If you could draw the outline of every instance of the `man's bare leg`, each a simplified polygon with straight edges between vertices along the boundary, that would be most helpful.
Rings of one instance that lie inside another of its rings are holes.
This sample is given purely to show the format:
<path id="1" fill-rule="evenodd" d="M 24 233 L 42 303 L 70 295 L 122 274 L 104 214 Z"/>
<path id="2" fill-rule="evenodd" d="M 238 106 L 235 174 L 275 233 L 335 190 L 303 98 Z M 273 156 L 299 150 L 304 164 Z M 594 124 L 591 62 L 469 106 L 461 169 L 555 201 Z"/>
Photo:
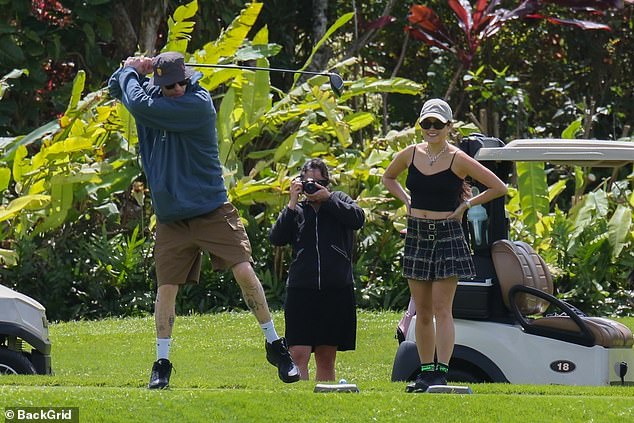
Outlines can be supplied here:
<path id="1" fill-rule="evenodd" d="M 172 365 L 169 359 L 169 352 L 171 344 L 171 337 L 175 320 L 175 302 L 179 287 L 178 285 L 162 285 L 158 287 L 155 305 L 155 322 L 157 338 L 157 360 L 153 366 L 148 389 L 164 389 L 168 387 L 172 369 Z"/>
<path id="2" fill-rule="evenodd" d="M 243 262 L 233 266 L 232 271 L 235 278 L 241 289 L 244 300 L 248 308 L 254 315 L 259 323 L 262 324 L 269 322 L 272 320 L 268 305 L 263 288 L 250 262 Z"/>
<path id="3" fill-rule="evenodd" d="M 158 287 L 158 290 L 155 305 L 155 321 L 157 337 L 160 339 L 171 338 L 172 333 L 175 320 L 175 304 L 179 286 L 166 284 Z"/>
<path id="4" fill-rule="evenodd" d="M 278 368 L 278 375 L 280 379 L 286 383 L 297 382 L 300 378 L 300 374 L 299 370 L 293 361 L 287 347 L 285 339 L 279 337 L 275 330 L 270 312 L 263 288 L 250 262 L 242 262 L 233 266 L 232 269 L 234 276 L 241 289 L 246 304 L 249 309 L 254 315 L 259 323 L 266 337 L 266 344 L 267 360 L 272 364 Z"/>

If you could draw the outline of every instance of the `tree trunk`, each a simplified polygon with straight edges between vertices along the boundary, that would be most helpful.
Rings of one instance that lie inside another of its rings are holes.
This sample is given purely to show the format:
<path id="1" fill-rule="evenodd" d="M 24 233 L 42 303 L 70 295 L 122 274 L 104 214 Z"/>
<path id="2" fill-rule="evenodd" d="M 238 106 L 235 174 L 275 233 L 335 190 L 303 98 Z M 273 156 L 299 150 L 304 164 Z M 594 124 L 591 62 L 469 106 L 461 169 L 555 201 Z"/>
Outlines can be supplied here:
<path id="1" fill-rule="evenodd" d="M 141 16 L 140 31 L 138 38 L 140 51 L 147 55 L 154 56 L 157 52 L 157 39 L 161 24 L 165 21 L 167 9 L 167 0 L 147 0 L 143 2 L 144 8 Z"/>
<path id="2" fill-rule="evenodd" d="M 160 28 L 166 17 L 167 11 L 167 0 L 117 0 L 114 5 L 117 12 L 113 14 L 113 18 L 112 23 L 115 42 L 117 47 L 116 52 L 116 56 L 123 58 L 134 55 L 137 52 L 152 56 L 157 53 L 157 38 Z"/>
<path id="3" fill-rule="evenodd" d="M 114 7 L 117 12 L 112 14 L 112 22 L 113 36 L 116 47 L 114 56 L 123 59 L 132 55 L 135 53 L 137 44 L 137 36 L 134 23 L 131 16 L 135 16 L 134 9 L 135 1 L 129 1 L 125 2 L 121 0 L 114 3 Z"/>
<path id="4" fill-rule="evenodd" d="M 313 0 L 312 16 L 313 20 L 312 33 L 313 43 L 314 45 L 325 35 L 328 25 L 327 14 L 328 4 L 328 0 Z M 315 54 L 309 68 L 316 71 L 322 71 L 326 69 L 328 65 L 328 62 L 332 55 L 332 50 L 328 45 L 324 44 Z"/>

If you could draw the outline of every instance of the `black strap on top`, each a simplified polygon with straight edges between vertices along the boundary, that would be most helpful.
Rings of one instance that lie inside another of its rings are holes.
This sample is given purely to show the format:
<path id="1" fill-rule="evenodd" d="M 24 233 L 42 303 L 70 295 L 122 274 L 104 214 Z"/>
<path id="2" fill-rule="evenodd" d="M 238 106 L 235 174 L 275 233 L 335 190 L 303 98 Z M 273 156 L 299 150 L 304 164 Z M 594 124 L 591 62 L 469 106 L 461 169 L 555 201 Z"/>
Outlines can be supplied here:
<path id="1" fill-rule="evenodd" d="M 410 165 L 413 165 L 414 157 L 415 159 L 416 148 L 416 144 L 413 149 L 413 152 L 411 161 Z M 449 169 L 451 169 L 453 162 L 458 151 L 455 151 L 452 157 L 452 159 L 448 168 Z"/>
<path id="2" fill-rule="evenodd" d="M 453 155 L 450 165 L 448 168 L 449 169 L 451 169 L 452 165 L 456 155 L 459 152 L 456 150 Z"/>

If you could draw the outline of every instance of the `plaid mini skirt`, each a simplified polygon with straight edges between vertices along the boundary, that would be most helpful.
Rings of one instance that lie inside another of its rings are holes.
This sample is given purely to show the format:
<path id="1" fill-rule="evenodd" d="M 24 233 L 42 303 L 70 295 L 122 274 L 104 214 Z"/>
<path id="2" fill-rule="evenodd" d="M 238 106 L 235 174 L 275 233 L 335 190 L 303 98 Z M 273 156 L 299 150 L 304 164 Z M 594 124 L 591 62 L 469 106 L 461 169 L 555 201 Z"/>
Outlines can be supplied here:
<path id="1" fill-rule="evenodd" d="M 475 276 L 475 270 L 469 247 L 464 235 L 461 223 L 455 220 L 444 219 L 439 221 L 408 216 L 403 261 L 403 276 L 408 279 L 431 281 L 453 277 L 468 278 Z"/>

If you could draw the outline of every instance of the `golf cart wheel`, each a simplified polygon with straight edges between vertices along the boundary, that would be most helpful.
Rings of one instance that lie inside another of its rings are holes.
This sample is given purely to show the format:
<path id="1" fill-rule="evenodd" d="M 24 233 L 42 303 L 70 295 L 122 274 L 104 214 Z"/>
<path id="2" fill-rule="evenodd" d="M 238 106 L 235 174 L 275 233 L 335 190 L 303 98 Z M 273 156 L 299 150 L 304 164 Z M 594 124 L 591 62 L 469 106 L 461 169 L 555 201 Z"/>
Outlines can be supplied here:
<path id="1" fill-rule="evenodd" d="M 403 341 L 398 347 L 393 366 L 391 378 L 391 382 L 406 381 L 413 381 L 420 370 L 420 359 L 418 355 L 418 351 L 416 345 L 413 341 Z"/>
<path id="2" fill-rule="evenodd" d="M 451 367 L 447 376 L 447 380 L 452 382 L 473 383 L 478 383 L 489 382 L 480 375 L 468 370 L 460 369 L 461 368 L 451 369 Z"/>
<path id="3" fill-rule="evenodd" d="M 33 365 L 28 359 L 28 358 L 19 352 L 6 349 L 7 348 L 0 348 L 0 375 L 23 374 L 36 374 L 36 371 Z"/>

